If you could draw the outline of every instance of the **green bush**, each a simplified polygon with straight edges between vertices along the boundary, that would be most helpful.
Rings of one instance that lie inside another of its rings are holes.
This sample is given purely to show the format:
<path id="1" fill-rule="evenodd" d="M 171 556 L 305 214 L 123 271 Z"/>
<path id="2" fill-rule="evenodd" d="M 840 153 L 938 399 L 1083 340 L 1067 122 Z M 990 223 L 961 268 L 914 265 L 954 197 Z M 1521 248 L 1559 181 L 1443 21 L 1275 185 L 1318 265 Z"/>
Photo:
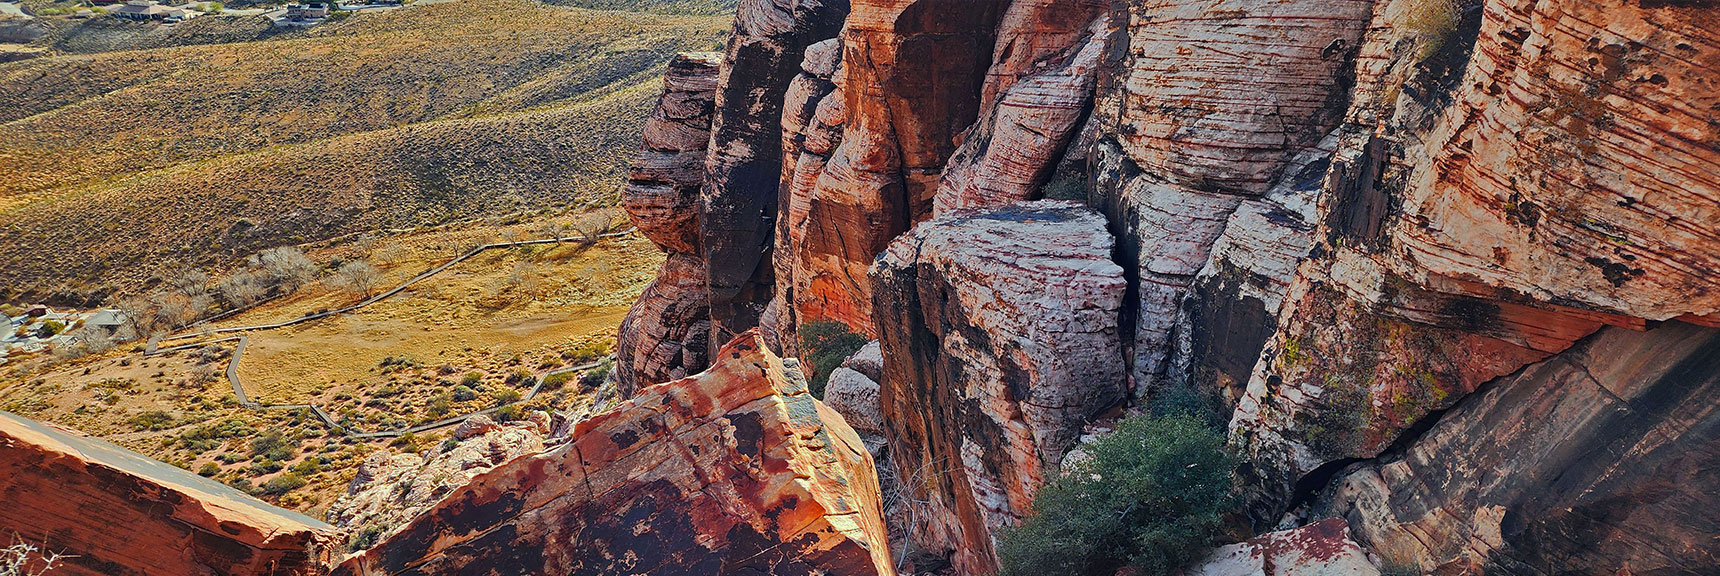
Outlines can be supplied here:
<path id="1" fill-rule="evenodd" d="M 171 427 L 174 421 L 173 416 L 164 411 L 158 410 L 150 410 L 134 415 L 130 420 L 131 425 L 140 431 L 147 430 L 162 430 Z"/>
<path id="2" fill-rule="evenodd" d="M 272 430 L 261 436 L 253 439 L 250 443 L 250 455 L 254 460 L 273 461 L 281 461 L 290 460 L 297 455 L 298 442 L 287 438 L 278 430 Z"/>
<path id="3" fill-rule="evenodd" d="M 1165 416 L 1137 416 L 1122 421 L 1115 432 L 1089 446 L 1090 457 L 1043 487 L 1034 501 L 1032 514 L 1019 526 L 1001 532 L 998 549 L 1004 576 L 1056 574 L 1110 574 L 1130 564 L 1148 575 L 1171 574 L 1210 546 L 1221 527 L 1223 514 L 1232 508 L 1231 477 L 1238 460 L 1227 451 L 1221 431 L 1188 414 Z"/>
<path id="4" fill-rule="evenodd" d="M 465 385 L 455 386 L 451 393 L 452 400 L 456 402 L 465 402 L 476 398 L 478 394 L 471 388 Z"/>
<path id="5" fill-rule="evenodd" d="M 381 526 L 375 525 L 365 525 L 361 531 L 354 535 L 347 545 L 348 552 L 356 552 L 367 549 L 376 544 L 383 530 Z"/>
<path id="6" fill-rule="evenodd" d="M 460 384 L 464 386 L 471 387 L 475 386 L 481 383 L 483 374 L 474 370 L 465 374 L 461 380 Z"/>
<path id="7" fill-rule="evenodd" d="M 846 324 L 832 321 L 818 321 L 804 324 L 799 329 L 801 358 L 812 365 L 813 373 L 809 375 L 809 389 L 815 397 L 822 399 L 830 375 L 840 364 L 867 344 L 867 340 L 862 336 L 851 331 Z"/>
<path id="8" fill-rule="evenodd" d="M 522 396 L 520 392 L 516 390 L 508 388 L 500 388 L 490 392 L 495 406 L 501 406 L 517 402 Z"/>
<path id="9" fill-rule="evenodd" d="M 213 462 L 208 462 L 201 466 L 197 473 L 201 476 L 208 477 L 212 477 L 220 473 L 220 467 Z"/>
<path id="10" fill-rule="evenodd" d="M 1048 200 L 1076 201 L 1085 202 L 1088 194 L 1086 177 L 1085 173 L 1074 173 L 1059 176 L 1053 179 L 1043 186 L 1040 191 L 1041 197 Z"/>
<path id="11" fill-rule="evenodd" d="M 40 325 L 37 330 L 37 338 L 49 338 L 58 334 L 65 329 L 65 324 L 57 320 L 47 320 Z"/>
<path id="12" fill-rule="evenodd" d="M 606 362 L 580 375 L 580 383 L 582 391 L 589 391 L 597 389 L 600 386 L 609 378 L 613 368 L 612 364 Z"/>
<path id="13" fill-rule="evenodd" d="M 570 372 L 560 372 L 546 375 L 542 381 L 542 390 L 557 390 L 564 386 L 573 377 L 574 373 Z"/>
<path id="14" fill-rule="evenodd" d="M 309 482 L 294 472 L 287 472 L 265 482 L 260 486 L 260 490 L 263 494 L 277 496 L 283 495 L 295 489 L 305 486 Z"/>

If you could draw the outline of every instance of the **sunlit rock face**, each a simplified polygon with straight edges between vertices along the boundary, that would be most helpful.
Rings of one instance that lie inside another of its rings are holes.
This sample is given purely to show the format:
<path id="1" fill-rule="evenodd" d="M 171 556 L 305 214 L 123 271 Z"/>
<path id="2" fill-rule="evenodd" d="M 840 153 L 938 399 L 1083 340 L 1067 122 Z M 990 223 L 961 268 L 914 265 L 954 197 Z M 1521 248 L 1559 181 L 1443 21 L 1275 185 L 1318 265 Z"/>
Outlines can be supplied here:
<path id="1" fill-rule="evenodd" d="M 99 440 L 0 411 L 0 529 L 11 539 L 69 555 L 51 573 L 77 576 L 194 575 L 246 576 L 255 574 L 322 575 L 337 543 L 332 527 L 308 517 L 269 505 L 227 486 Z"/>
<path id="2" fill-rule="evenodd" d="M 704 181 L 704 162 L 710 135 L 720 54 L 679 54 L 668 65 L 661 98 L 644 126 L 644 146 L 632 164 L 628 183 L 622 190 L 621 204 L 639 231 L 669 255 L 654 281 L 635 304 L 618 330 L 615 378 L 624 395 L 640 387 L 684 377 L 702 370 L 708 362 L 709 308 L 706 267 L 700 246 L 698 196 Z"/>
<path id="3" fill-rule="evenodd" d="M 333 573 L 339 575 L 495 573 L 546 574 L 893 575 L 878 497 L 877 475 L 862 443 L 841 417 L 810 396 L 798 367 L 771 354 L 756 331 L 744 334 L 719 351 L 710 370 L 692 377 L 646 388 L 613 410 L 578 423 L 564 444 L 504 464 L 484 473 L 369 550 L 345 560 Z"/>
<path id="4" fill-rule="evenodd" d="M 1122 345 L 1117 326 L 1126 284 L 1122 270 L 1109 259 L 1114 242 L 1097 213 L 1070 202 L 1034 202 L 976 211 L 959 211 L 930 220 L 892 244 L 871 271 L 883 355 L 882 407 L 895 471 L 909 497 L 929 504 L 909 533 L 919 547 L 949 555 L 962 575 L 995 572 L 992 531 L 1016 522 L 1028 509 L 1035 491 L 1057 468 L 1063 456 L 1078 440 L 1082 425 L 1124 397 Z"/>

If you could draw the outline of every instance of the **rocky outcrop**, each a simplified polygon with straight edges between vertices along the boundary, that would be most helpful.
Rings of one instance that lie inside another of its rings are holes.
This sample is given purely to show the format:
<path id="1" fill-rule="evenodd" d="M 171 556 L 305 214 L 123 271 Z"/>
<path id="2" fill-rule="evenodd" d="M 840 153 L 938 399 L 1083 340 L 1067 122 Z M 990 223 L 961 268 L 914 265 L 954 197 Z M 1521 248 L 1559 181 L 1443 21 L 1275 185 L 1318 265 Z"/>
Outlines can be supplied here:
<path id="1" fill-rule="evenodd" d="M 819 260 L 819 255 L 803 252 L 807 230 L 812 224 L 810 213 L 813 194 L 831 155 L 840 143 L 846 120 L 845 99 L 833 82 L 841 70 L 842 43 L 837 39 L 830 39 L 809 47 L 802 65 L 802 74 L 795 79 L 786 97 L 783 130 L 784 164 L 779 186 L 779 215 L 773 251 L 776 284 L 773 298 L 761 322 L 767 341 L 785 354 L 798 354 L 799 294 L 808 294 L 811 274 L 803 264 Z"/>
<path id="2" fill-rule="evenodd" d="M 1132 372 L 1138 394 L 1147 395 L 1164 373 L 1182 301 L 1232 217 L 1244 201 L 1262 196 L 1282 180 L 1292 159 L 1324 138 L 1344 118 L 1354 57 L 1371 14 L 1371 0 L 1315 2 L 1168 0 L 1131 4 L 1121 39 L 1126 56 L 1104 81 L 1095 114 L 1105 136 L 1094 149 L 1091 197 L 1107 214 L 1123 243 L 1123 262 L 1139 285 L 1135 312 Z"/>
<path id="3" fill-rule="evenodd" d="M 523 455 L 540 453 L 551 430 L 548 414 L 534 411 L 528 420 L 500 425 L 484 415 L 475 416 L 462 423 L 453 434 L 452 441 L 418 453 L 377 452 L 360 465 L 346 493 L 328 507 L 326 519 L 351 533 L 372 532 L 377 535 L 388 533 L 420 514 L 441 499 L 485 471 Z"/>
<path id="4" fill-rule="evenodd" d="M 1125 290 L 1123 271 L 1109 259 L 1114 244 L 1099 215 L 1070 202 L 1034 202 L 981 211 L 956 212 L 930 220 L 891 245 L 871 271 L 883 359 L 882 404 L 896 475 L 909 498 L 928 504 L 911 519 L 910 535 L 921 548 L 949 555 L 961 574 L 987 574 L 996 570 L 991 531 L 1015 523 L 1028 508 L 1034 493 L 1078 439 L 1083 423 L 1123 399 L 1124 377 L 1118 324 Z"/>
<path id="5" fill-rule="evenodd" d="M 711 346 L 716 346 L 760 324 L 761 317 L 774 294 L 774 267 L 770 259 L 778 216 L 778 187 L 784 160 L 782 131 L 785 97 L 792 81 L 798 76 L 808 46 L 837 36 L 848 12 L 849 0 L 741 0 L 737 7 L 736 21 L 719 76 L 710 152 L 706 162 L 706 179 L 700 198 L 700 229 L 708 271 L 711 312 Z"/>
<path id="6" fill-rule="evenodd" d="M 1351 539 L 1347 524 L 1342 519 L 1327 519 L 1298 528 L 1266 534 L 1243 542 L 1220 547 L 1182 572 L 1187 576 L 1377 576 L 1381 573 L 1368 559 L 1365 552 Z"/>
<path id="7" fill-rule="evenodd" d="M 1603 310 L 1653 320 L 1720 312 L 1720 281 L 1710 271 L 1720 264 L 1720 237 L 1709 223 L 1720 217 L 1720 153 L 1719 142 L 1720 76 L 1713 67 L 1720 58 L 1720 14 L 1711 3 L 1689 2 L 1495 0 L 1485 3 L 1475 52 L 1454 100 L 1426 136 L 1426 154 L 1404 161 L 1415 169 L 1395 200 L 1402 210 L 1380 230 L 1391 238 L 1385 260 L 1393 271 L 1425 285 L 1458 278 L 1470 284 L 1460 292 L 1486 298 L 1497 289 L 1545 302 Z"/>
<path id="8" fill-rule="evenodd" d="M 933 0 L 855 0 L 843 37 L 843 67 L 836 84 L 840 87 L 845 120 L 842 140 L 819 172 L 796 177 L 817 179 L 805 202 L 805 233 L 795 241 L 794 308 L 800 322 L 827 320 L 842 322 L 858 333 L 874 336 L 867 268 L 892 240 L 932 214 L 934 195 L 944 167 L 958 145 L 958 136 L 979 117 L 979 94 L 994 46 L 996 25 L 1007 3 L 999 0 L 956 2 Z"/>
<path id="9" fill-rule="evenodd" d="M 893 575 L 872 461 L 843 419 L 810 396 L 797 366 L 770 353 L 755 330 L 721 348 L 711 369 L 693 377 L 647 388 L 613 410 L 578 423 L 566 443 L 536 455 L 519 458 L 485 472 L 372 549 L 343 561 L 334 574 L 507 573 L 560 574 L 660 574 Z"/>
<path id="10" fill-rule="evenodd" d="M 1342 472 L 1331 491 L 1329 512 L 1348 519 L 1360 540 L 1390 563 L 1433 573 L 1536 573 L 1551 565 L 1570 573 L 1608 573 L 1627 565 L 1632 573 L 1697 573 L 1720 562 L 1720 520 L 1710 513 L 1713 495 L 1720 492 L 1720 479 L 1708 472 L 1720 463 L 1720 440 L 1714 434 L 1720 415 L 1720 330 L 1671 322 L 1646 333 L 1609 327 L 1568 352 L 1491 384 L 1437 419 L 1437 423 L 1399 452 Z"/>
<path id="11" fill-rule="evenodd" d="M 52 574 L 73 576 L 214 575 L 247 576 L 256 574 L 321 575 L 333 552 L 332 528 L 322 522 L 263 503 L 224 485 L 104 442 L 0 412 L 0 529 L 10 537 L 68 555 Z"/>
<path id="12" fill-rule="evenodd" d="M 704 162 L 710 134 L 720 54 L 679 54 L 668 64 L 662 96 L 644 127 L 644 147 L 632 164 L 628 184 L 623 188 L 621 202 L 635 227 L 669 255 L 655 280 L 625 318 L 617 335 L 616 382 L 627 395 L 641 386 L 672 380 L 700 371 L 708 364 L 709 298 L 705 266 L 700 247 L 698 195 L 704 181 Z"/>
<path id="13" fill-rule="evenodd" d="M 948 163 L 935 196 L 935 214 L 959 209 L 982 208 L 1035 199 L 1087 116 L 1111 27 L 1105 3 L 1096 0 L 1060 1 L 1013 1 L 1001 21 L 994 59 L 981 95 L 981 119 L 963 138 L 962 144 Z"/>
<path id="14" fill-rule="evenodd" d="M 880 342 L 875 341 L 868 344 L 832 372 L 825 390 L 825 403 L 844 416 L 847 422 L 864 437 L 870 435 L 882 438 L 886 433 L 879 394 L 882 377 L 882 358 Z"/>

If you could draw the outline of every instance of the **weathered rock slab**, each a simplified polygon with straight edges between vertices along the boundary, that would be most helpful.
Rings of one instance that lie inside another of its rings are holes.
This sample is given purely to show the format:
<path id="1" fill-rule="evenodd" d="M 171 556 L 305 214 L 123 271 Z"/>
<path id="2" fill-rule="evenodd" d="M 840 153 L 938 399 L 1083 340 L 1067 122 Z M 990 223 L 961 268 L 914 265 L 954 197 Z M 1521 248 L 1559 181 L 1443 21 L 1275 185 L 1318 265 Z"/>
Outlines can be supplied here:
<path id="1" fill-rule="evenodd" d="M 811 397 L 796 364 L 776 358 L 753 330 L 721 349 L 710 371 L 643 390 L 613 410 L 578 423 L 566 444 L 503 464 L 483 474 L 374 547 L 341 563 L 335 575 L 451 573 L 785 575 L 893 575 L 872 460 L 843 418 Z"/>
<path id="2" fill-rule="evenodd" d="M 46 549 L 70 555 L 53 575 L 88 576 L 248 576 L 257 574 L 322 575 L 333 554 L 333 528 L 303 515 L 268 505 L 227 486 L 101 441 L 0 411 L 0 532 Z"/>

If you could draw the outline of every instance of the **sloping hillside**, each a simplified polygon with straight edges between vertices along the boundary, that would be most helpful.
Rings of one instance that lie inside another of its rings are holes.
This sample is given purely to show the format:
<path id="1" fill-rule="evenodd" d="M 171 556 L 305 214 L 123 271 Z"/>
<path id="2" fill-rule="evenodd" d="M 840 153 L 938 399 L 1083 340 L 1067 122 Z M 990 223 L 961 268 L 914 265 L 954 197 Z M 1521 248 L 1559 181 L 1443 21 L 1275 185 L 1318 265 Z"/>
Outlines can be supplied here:
<path id="1" fill-rule="evenodd" d="M 723 35 L 723 17 L 654 15 L 547 6 L 521 0 L 464 0 L 356 16 L 295 38 L 44 58 L 0 66 L 0 267 L 10 272 L 0 296 L 86 300 L 133 288 L 170 261 L 213 266 L 261 248 L 378 227 L 440 222 L 524 206 L 568 205 L 608 196 L 637 143 L 638 128 L 654 97 L 660 64 L 677 51 L 711 48 Z"/>

